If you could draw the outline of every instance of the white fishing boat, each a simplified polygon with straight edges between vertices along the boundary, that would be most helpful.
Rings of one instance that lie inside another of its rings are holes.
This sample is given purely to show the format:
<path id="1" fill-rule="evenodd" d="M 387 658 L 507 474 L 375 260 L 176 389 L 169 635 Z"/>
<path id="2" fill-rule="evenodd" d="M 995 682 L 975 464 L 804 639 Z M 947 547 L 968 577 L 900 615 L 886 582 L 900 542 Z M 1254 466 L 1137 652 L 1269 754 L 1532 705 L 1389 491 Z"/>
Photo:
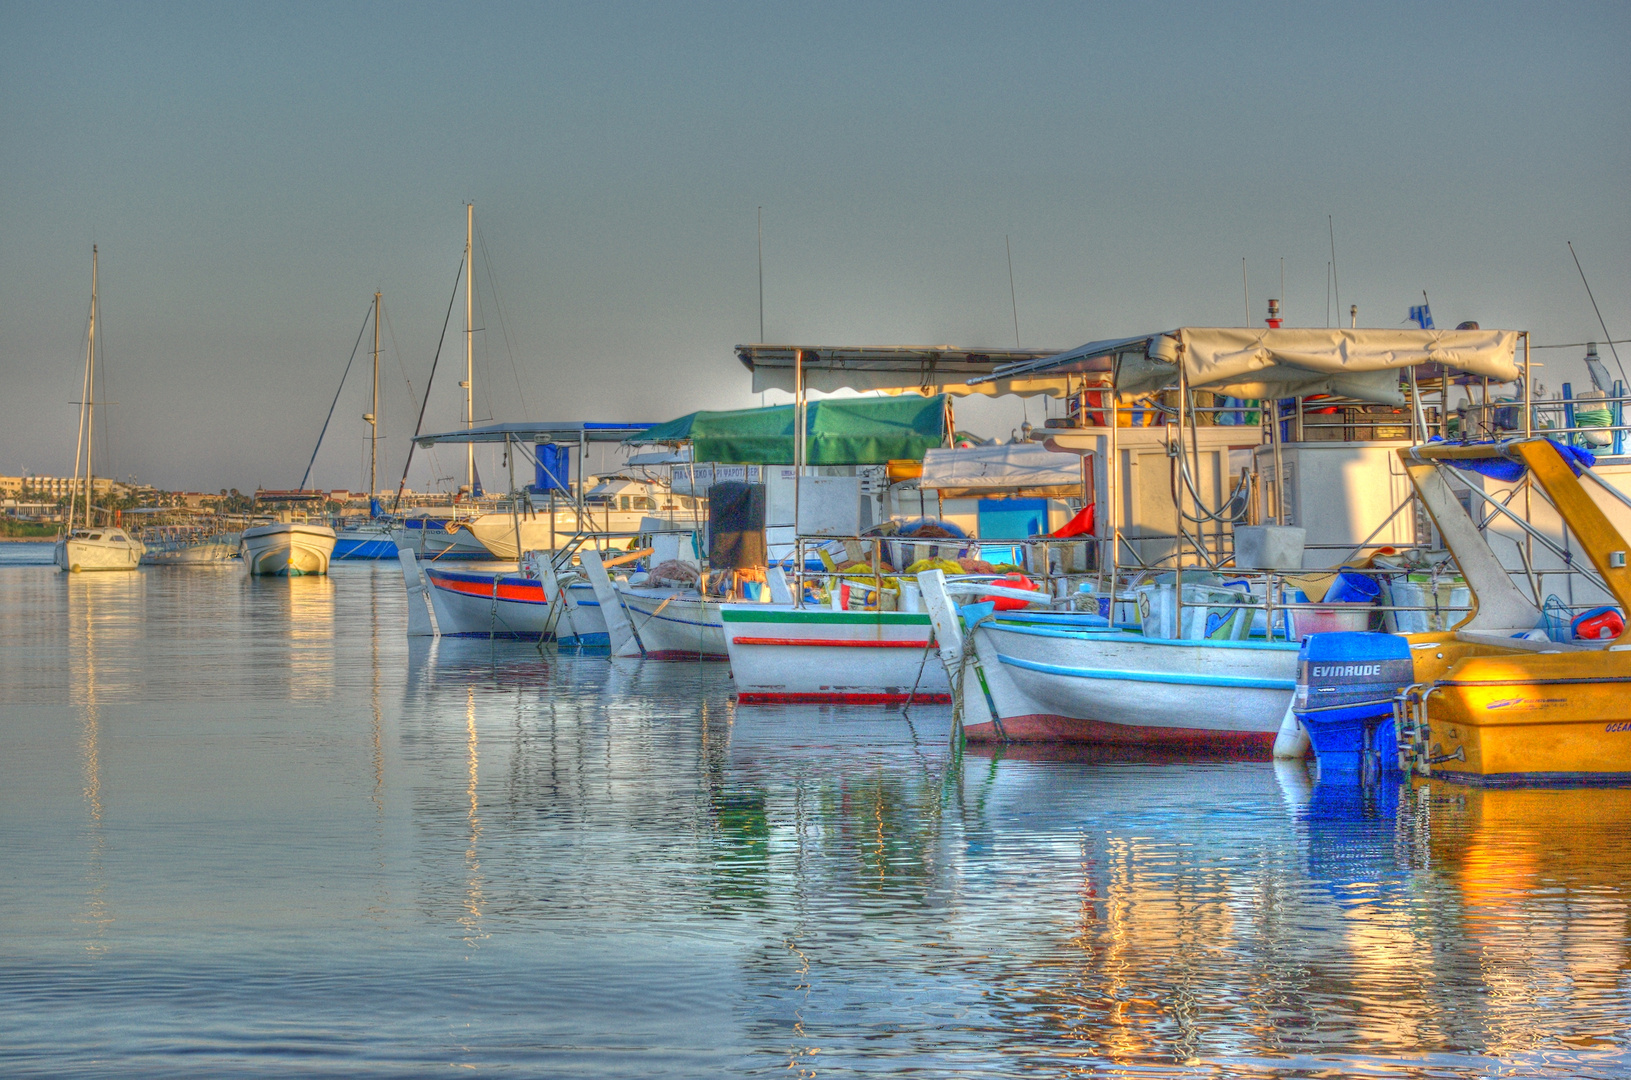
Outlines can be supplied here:
<path id="1" fill-rule="evenodd" d="M 291 576 L 327 574 L 336 539 L 335 531 L 327 526 L 291 521 L 275 521 L 252 525 L 242 532 L 239 552 L 250 575 Z"/>
<path id="2" fill-rule="evenodd" d="M 578 575 L 565 575 L 553 593 L 544 580 L 517 568 L 444 567 L 428 565 L 423 568 L 440 635 L 538 640 L 550 638 L 565 646 L 606 646 L 608 637 L 591 587 Z"/>
<path id="3" fill-rule="evenodd" d="M 93 244 L 93 276 L 86 358 L 80 407 L 79 433 L 76 437 L 76 462 L 65 531 L 55 544 L 54 563 L 65 572 L 135 570 L 146 548 L 116 525 L 95 526 L 93 450 L 95 419 L 94 404 L 98 284 L 97 249 Z M 83 514 L 75 518 L 83 493 Z"/>
<path id="4" fill-rule="evenodd" d="M 896 611 L 832 611 L 814 607 L 797 609 L 788 604 L 732 603 L 719 605 L 719 614 L 739 703 L 828 702 L 858 704 L 949 701 L 949 686 L 943 666 L 931 652 L 932 628 L 928 614 Z"/>

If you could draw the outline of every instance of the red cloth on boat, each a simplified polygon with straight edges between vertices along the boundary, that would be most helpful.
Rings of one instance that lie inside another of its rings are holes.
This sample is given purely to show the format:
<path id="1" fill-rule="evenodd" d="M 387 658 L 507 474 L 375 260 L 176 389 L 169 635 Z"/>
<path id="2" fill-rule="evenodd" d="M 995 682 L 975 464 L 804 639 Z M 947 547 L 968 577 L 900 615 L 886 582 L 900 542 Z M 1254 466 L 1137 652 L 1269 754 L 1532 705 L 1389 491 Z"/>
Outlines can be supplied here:
<path id="1" fill-rule="evenodd" d="M 1057 530 L 1049 534 L 1052 538 L 1066 538 L 1093 534 L 1095 527 L 1095 517 L 1096 503 L 1089 503 L 1087 506 Z"/>

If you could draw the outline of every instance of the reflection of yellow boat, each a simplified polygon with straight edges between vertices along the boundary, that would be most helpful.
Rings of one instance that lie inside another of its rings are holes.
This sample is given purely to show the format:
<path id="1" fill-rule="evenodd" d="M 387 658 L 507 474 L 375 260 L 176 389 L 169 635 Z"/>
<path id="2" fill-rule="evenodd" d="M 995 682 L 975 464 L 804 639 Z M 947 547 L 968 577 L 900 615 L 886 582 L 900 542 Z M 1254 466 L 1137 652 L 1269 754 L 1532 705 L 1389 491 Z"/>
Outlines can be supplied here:
<path id="1" fill-rule="evenodd" d="M 1558 512 L 1597 572 L 1598 583 L 1625 612 L 1631 605 L 1631 570 L 1626 567 L 1627 543 L 1583 487 L 1571 467 L 1548 440 L 1532 439 L 1495 447 L 1440 444 L 1400 451 L 1420 496 L 1461 567 L 1474 595 L 1474 612 L 1452 632 L 1410 635 L 1416 682 L 1404 695 L 1399 739 L 1416 770 L 1474 782 L 1517 783 L 1539 780 L 1631 783 L 1631 628 L 1612 640 L 1556 642 L 1513 637 L 1537 626 L 1541 610 L 1518 590 L 1440 472 L 1443 465 L 1498 457 L 1523 465 Z"/>

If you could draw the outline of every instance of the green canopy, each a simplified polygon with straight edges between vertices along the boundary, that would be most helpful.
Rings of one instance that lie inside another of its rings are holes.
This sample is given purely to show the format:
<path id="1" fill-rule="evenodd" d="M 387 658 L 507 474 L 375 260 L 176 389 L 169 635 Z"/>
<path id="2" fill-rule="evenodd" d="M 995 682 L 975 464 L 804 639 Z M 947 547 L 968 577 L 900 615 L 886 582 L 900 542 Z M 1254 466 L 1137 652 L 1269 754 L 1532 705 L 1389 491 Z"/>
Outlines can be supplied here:
<path id="1" fill-rule="evenodd" d="M 806 465 L 869 465 L 900 459 L 921 460 L 928 449 L 943 446 L 948 430 L 948 396 L 901 395 L 897 396 L 818 400 L 806 403 Z M 785 406 L 727 411 L 699 411 L 655 426 L 623 440 L 625 445 L 691 444 L 693 461 L 732 464 L 788 465 L 793 464 L 794 406 Z"/>

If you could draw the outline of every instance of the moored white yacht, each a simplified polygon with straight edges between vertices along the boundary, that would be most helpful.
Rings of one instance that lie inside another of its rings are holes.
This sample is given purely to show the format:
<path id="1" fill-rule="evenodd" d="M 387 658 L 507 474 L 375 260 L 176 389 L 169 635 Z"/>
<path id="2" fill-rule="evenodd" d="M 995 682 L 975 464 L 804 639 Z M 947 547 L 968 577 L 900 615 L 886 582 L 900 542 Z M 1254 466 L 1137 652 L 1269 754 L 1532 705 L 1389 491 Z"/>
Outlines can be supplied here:
<path id="1" fill-rule="evenodd" d="M 78 528 L 57 540 L 54 555 L 54 563 L 63 570 L 73 572 L 119 570 L 132 570 L 137 567 L 145 550 L 144 545 L 130 537 L 122 528 L 114 527 Z"/>

